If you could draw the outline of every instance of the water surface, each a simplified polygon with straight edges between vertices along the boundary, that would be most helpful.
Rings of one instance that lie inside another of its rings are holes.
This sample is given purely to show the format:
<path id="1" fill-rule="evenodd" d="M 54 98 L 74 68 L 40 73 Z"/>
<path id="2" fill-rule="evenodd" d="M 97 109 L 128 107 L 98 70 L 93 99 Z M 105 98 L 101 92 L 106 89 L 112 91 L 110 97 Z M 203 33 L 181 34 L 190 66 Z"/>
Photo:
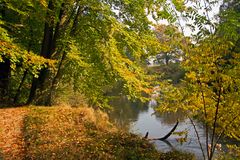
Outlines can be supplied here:
<path id="1" fill-rule="evenodd" d="M 193 126 L 190 121 L 184 114 L 180 112 L 176 113 L 172 113 L 158 114 L 155 113 L 154 108 L 157 103 L 153 100 L 148 103 L 134 102 L 136 103 L 130 102 L 125 98 L 124 97 L 116 99 L 111 102 L 111 104 L 113 107 L 113 111 L 109 115 L 111 120 L 115 122 L 119 127 L 129 131 L 133 133 L 138 134 L 143 137 L 145 136 L 146 132 L 149 132 L 149 138 L 160 138 L 166 135 L 173 127 L 179 119 L 179 124 L 174 132 L 180 132 L 184 131 L 186 134 L 180 136 L 173 134 L 165 141 L 154 140 L 153 142 L 159 150 L 164 151 L 175 150 L 173 149 L 187 151 L 193 153 L 201 160 L 202 154 Z M 203 144 L 206 137 L 205 131 L 201 124 L 197 122 L 194 122 L 198 131 L 200 138 L 200 140 Z M 180 139 L 186 139 L 186 142 L 180 142 Z M 205 151 L 207 149 L 203 146 Z"/>

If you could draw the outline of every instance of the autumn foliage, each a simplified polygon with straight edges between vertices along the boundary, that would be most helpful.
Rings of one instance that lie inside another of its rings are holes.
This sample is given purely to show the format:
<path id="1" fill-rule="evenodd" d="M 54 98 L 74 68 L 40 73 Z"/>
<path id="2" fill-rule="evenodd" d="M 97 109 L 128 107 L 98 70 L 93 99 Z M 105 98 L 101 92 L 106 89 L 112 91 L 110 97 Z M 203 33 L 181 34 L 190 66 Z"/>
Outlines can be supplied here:
<path id="1" fill-rule="evenodd" d="M 29 108 L 7 109 L 1 109 L 0 114 L 6 114 L 0 120 L 1 128 L 0 132 L 1 136 L 0 150 L 3 158 L 7 160 L 18 159 L 43 159 L 47 160 L 51 159 L 76 159 L 93 160 L 97 159 L 102 160 L 112 159 L 123 160 L 127 159 L 132 160 L 147 159 L 151 160 L 160 159 L 167 159 L 171 158 L 178 159 L 187 159 L 191 160 L 195 158 L 191 154 L 175 151 L 167 153 L 162 153 L 156 150 L 154 146 L 146 140 L 136 135 L 117 129 L 114 125 L 110 123 L 106 114 L 100 111 L 93 110 L 92 108 L 50 107 L 27 107 Z"/>

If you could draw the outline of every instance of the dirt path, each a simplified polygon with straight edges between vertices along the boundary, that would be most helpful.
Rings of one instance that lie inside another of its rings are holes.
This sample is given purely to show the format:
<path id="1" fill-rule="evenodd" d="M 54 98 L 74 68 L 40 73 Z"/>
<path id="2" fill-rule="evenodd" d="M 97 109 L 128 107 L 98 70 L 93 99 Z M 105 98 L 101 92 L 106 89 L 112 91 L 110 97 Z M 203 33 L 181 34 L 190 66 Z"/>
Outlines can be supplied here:
<path id="1" fill-rule="evenodd" d="M 19 160 L 23 159 L 24 153 L 24 143 L 22 131 L 23 127 L 23 119 L 27 112 L 27 108 L 10 108 L 6 109 L 0 109 L 0 159 L 3 157 L 4 160 Z"/>

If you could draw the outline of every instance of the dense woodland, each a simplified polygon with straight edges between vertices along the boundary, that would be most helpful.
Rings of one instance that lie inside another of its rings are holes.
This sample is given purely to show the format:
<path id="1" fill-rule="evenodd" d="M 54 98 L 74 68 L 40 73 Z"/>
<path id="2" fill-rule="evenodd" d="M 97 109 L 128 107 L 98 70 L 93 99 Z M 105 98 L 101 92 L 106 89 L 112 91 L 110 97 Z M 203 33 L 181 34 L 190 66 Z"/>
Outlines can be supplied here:
<path id="1" fill-rule="evenodd" d="M 212 147 L 207 152 L 203 151 L 203 159 L 213 159 L 215 148 L 221 138 L 227 137 L 240 141 L 240 88 L 240 2 L 236 0 L 225 0 L 221 2 L 213 0 L 129 0 L 0 0 L 0 107 L 26 105 L 43 105 L 50 106 L 65 103 L 73 106 L 82 105 L 91 106 L 95 108 L 110 108 L 109 101 L 112 96 L 124 96 L 133 101 L 139 100 L 144 102 L 148 101 L 152 93 L 157 92 L 161 95 L 157 98 L 159 106 L 155 109 L 160 112 L 175 112 L 179 110 L 186 112 L 190 120 L 197 119 L 203 122 L 206 129 L 206 133 L 212 136 L 206 139 L 206 145 L 210 144 Z M 215 16 L 211 15 L 216 5 L 220 5 L 220 11 Z M 235 146 L 229 146 L 239 155 L 240 150 Z M 186 28 L 191 29 L 192 35 L 186 36 Z M 150 67 L 150 61 L 154 61 L 157 65 Z M 168 23 L 161 23 L 162 19 Z"/>

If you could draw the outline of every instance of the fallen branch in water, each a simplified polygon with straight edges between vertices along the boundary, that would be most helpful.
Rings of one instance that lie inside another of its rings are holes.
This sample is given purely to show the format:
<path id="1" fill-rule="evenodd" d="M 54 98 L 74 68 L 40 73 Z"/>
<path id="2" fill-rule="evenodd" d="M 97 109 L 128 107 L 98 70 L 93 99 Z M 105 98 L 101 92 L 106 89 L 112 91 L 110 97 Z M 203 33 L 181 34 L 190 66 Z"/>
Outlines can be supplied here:
<path id="1" fill-rule="evenodd" d="M 163 141 L 167 139 L 169 137 L 170 137 L 177 127 L 179 123 L 179 121 L 177 121 L 175 125 L 168 134 L 167 133 L 164 137 L 160 138 L 153 138 L 148 140 L 159 140 Z M 143 137 L 146 139 L 148 139 L 148 136 L 149 132 L 146 132 L 146 135 Z"/>

